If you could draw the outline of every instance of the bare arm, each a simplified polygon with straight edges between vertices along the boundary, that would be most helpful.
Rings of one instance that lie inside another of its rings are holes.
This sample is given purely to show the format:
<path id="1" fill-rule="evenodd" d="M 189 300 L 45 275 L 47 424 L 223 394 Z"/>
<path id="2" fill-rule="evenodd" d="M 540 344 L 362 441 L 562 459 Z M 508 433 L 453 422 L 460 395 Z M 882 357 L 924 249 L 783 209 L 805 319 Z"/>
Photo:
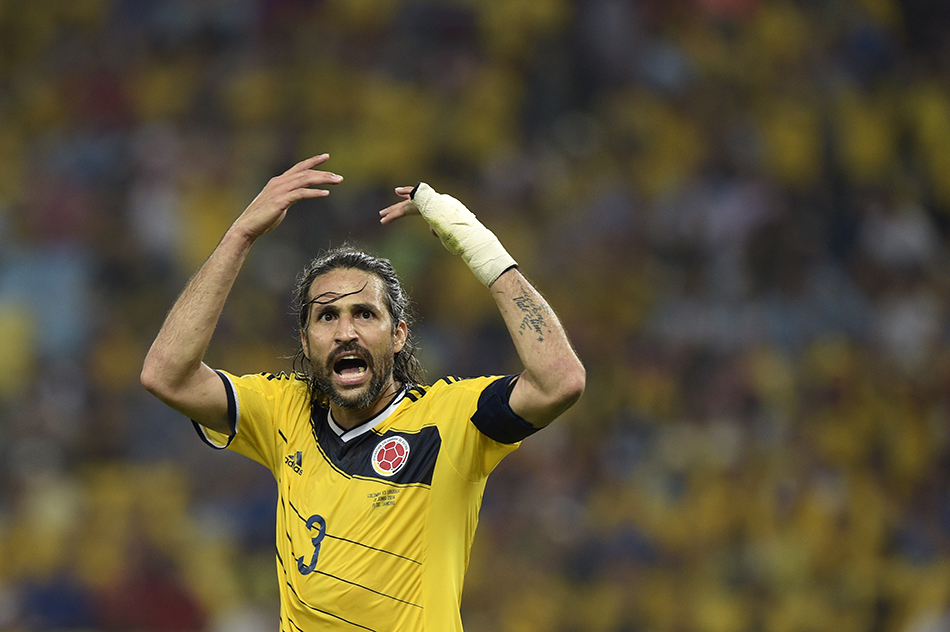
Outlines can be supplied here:
<path id="1" fill-rule="evenodd" d="M 515 262 L 490 232 L 457 200 L 425 190 L 426 199 L 421 202 L 409 199 L 414 189 L 410 187 L 398 187 L 395 192 L 405 200 L 380 211 L 381 223 L 387 224 L 407 215 L 423 213 L 432 231 L 452 253 L 459 254 L 481 281 L 489 287 L 525 368 L 511 392 L 509 403 L 514 411 L 535 427 L 544 427 L 575 403 L 584 391 L 586 376 L 585 369 L 571 346 L 566 333 L 550 306 L 515 266 Z"/>
<path id="2" fill-rule="evenodd" d="M 573 405 L 582 394 L 585 386 L 586 372 L 570 343 L 567 335 L 556 315 L 546 301 L 515 267 L 505 272 L 491 285 L 490 289 L 525 369 L 511 392 L 509 403 L 514 411 L 535 427 L 544 427 Z"/>
<path id="3" fill-rule="evenodd" d="M 323 197 L 329 194 L 327 190 L 313 187 L 339 183 L 342 179 L 339 175 L 313 169 L 328 159 L 325 154 L 302 161 L 283 174 L 272 179 L 228 230 L 212 254 L 189 282 L 171 309 L 145 359 L 141 376 L 143 386 L 166 404 L 208 428 L 225 433 L 229 432 L 226 393 L 219 377 L 202 360 L 229 293 L 252 245 L 257 238 L 277 227 L 283 220 L 290 206 L 301 199 Z"/>

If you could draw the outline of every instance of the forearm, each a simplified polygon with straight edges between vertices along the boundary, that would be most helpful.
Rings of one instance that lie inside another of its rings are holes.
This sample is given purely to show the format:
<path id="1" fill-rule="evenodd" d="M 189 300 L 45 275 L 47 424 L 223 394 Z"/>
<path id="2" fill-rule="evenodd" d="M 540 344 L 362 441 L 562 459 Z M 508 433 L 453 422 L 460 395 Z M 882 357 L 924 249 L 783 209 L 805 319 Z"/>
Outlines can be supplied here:
<path id="1" fill-rule="evenodd" d="M 215 250 L 189 282 L 169 312 L 145 359 L 141 382 L 158 396 L 184 387 L 202 369 L 202 361 L 229 293 L 253 241 L 233 228 L 227 232 Z"/>
<path id="2" fill-rule="evenodd" d="M 505 272 L 491 285 L 490 289 L 524 367 L 524 371 L 512 392 L 511 401 L 512 408 L 532 424 L 539 427 L 547 424 L 574 404 L 583 392 L 586 376 L 584 368 L 572 347 L 563 326 L 547 302 L 516 267 Z"/>
<path id="3" fill-rule="evenodd" d="M 420 213 L 448 250 L 461 257 L 475 275 L 492 293 L 524 366 L 524 371 L 515 384 L 508 400 L 512 409 L 536 428 L 549 423 L 575 403 L 584 390 L 586 374 L 583 366 L 570 344 L 566 333 L 553 311 L 544 299 L 521 274 L 515 261 L 492 232 L 485 227 L 460 201 L 448 195 L 438 193 L 423 182 L 415 187 L 398 187 L 395 192 L 405 200 L 380 211 L 381 223 L 387 223 L 416 212 Z"/>
<path id="4" fill-rule="evenodd" d="M 290 206 L 299 200 L 325 197 L 330 191 L 318 187 L 340 183 L 342 176 L 314 168 L 328 161 L 328 154 L 322 154 L 299 162 L 282 174 L 271 178 L 259 194 L 235 221 L 209 258 L 189 282 L 169 313 L 144 362 L 141 378 L 142 385 L 165 403 L 205 426 L 223 432 L 229 432 L 227 393 L 221 380 L 202 360 L 234 282 L 254 241 L 277 227 L 284 219 Z"/>

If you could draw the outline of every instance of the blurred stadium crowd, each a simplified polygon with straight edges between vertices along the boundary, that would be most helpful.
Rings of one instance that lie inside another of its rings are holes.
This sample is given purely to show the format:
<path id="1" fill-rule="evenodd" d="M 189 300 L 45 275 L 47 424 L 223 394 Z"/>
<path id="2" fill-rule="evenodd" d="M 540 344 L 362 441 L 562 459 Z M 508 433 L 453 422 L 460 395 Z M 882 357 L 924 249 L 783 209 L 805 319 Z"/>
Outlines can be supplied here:
<path id="1" fill-rule="evenodd" d="M 420 340 L 430 377 L 508 372 L 519 366 L 490 297 L 417 222 L 379 228 L 375 211 L 395 201 L 391 187 L 423 180 L 465 201 L 500 237 L 561 314 L 588 369 L 588 393 L 574 409 L 507 459 L 489 481 L 462 605 L 467 632 L 942 632 L 950 630 L 950 76 L 950 4 L 940 0 L 94 0 L 41 2 L 0 0 L 0 630 L 261 631 L 277 628 L 272 478 L 260 465 L 201 447 L 188 422 L 149 397 L 137 382 L 141 360 L 179 289 L 266 180 L 306 156 L 328 151 L 331 169 L 347 178 L 327 200 L 297 204 L 282 227 L 258 242 L 222 319 L 207 362 L 234 372 L 289 370 L 296 340 L 289 305 L 293 277 L 321 248 L 350 240 L 391 258 L 415 300 Z"/>

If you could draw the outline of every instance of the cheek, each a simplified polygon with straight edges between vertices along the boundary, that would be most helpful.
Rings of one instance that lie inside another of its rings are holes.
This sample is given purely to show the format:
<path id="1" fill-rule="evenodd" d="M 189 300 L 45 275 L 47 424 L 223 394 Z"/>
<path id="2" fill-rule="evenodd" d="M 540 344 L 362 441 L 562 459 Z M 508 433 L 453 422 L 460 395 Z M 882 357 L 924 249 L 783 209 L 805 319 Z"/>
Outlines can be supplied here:
<path id="1" fill-rule="evenodd" d="M 301 338 L 302 346 L 305 353 L 310 360 L 320 353 L 320 347 L 319 340 L 314 336 L 312 331 L 308 330 L 307 332 L 302 333 Z"/>

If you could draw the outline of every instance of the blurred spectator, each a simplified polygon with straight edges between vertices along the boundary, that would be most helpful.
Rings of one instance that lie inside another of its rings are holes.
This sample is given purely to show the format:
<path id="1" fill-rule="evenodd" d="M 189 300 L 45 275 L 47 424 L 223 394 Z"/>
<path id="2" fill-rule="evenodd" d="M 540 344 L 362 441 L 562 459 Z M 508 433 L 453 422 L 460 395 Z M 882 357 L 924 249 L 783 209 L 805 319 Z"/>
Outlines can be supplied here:
<path id="1" fill-rule="evenodd" d="M 310 0 L 84 0 L 64 3 L 0 2 L 0 628 L 14 630 L 272 630 L 277 623 L 271 524 L 274 494 L 265 472 L 234 458 L 209 464 L 188 425 L 145 399 L 136 376 L 165 307 L 263 180 L 305 156 L 328 150 L 347 183 L 323 208 L 298 204 L 270 248 L 254 254 L 217 331 L 213 362 L 232 370 L 289 369 L 293 318 L 270 308 L 291 292 L 283 280 L 323 246 L 349 239 L 390 254 L 426 320 L 418 331 L 431 374 L 480 372 L 496 366 L 504 338 L 490 305 L 471 300 L 467 274 L 430 266 L 435 241 L 377 229 L 375 211 L 391 202 L 390 187 L 424 178 L 472 201 L 518 258 L 543 277 L 588 368 L 588 394 L 565 418 L 502 464 L 485 502 L 462 607 L 467 631 L 924 632 L 947 630 L 950 607 L 950 277 L 947 273 L 950 194 L 950 6 L 940 0 L 493 0 L 482 2 Z M 451 309 L 453 295 L 472 305 L 465 315 Z"/>

